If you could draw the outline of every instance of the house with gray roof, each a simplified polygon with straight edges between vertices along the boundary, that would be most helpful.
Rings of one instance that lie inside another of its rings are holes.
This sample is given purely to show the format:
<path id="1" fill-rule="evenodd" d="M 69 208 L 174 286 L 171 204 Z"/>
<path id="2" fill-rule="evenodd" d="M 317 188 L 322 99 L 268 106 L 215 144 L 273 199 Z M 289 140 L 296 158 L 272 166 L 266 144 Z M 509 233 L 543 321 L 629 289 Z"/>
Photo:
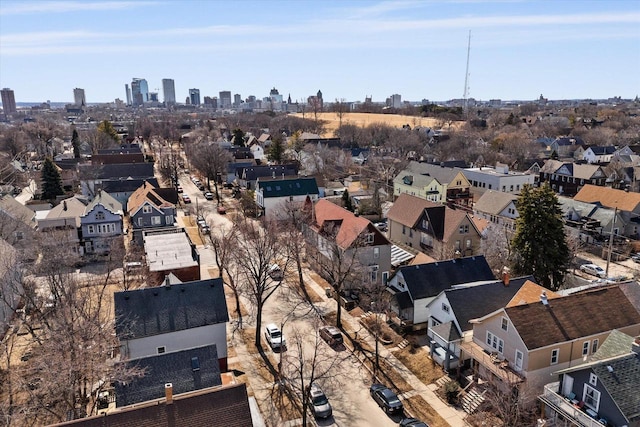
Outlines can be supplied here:
<path id="1" fill-rule="evenodd" d="M 318 186 L 314 177 L 296 177 L 294 178 L 263 179 L 259 178 L 256 182 L 255 198 L 256 204 L 261 210 L 262 215 L 267 219 L 285 220 L 289 218 L 292 210 L 299 210 L 306 201 L 316 202 L 319 197 L 319 191 Z"/>
<path id="2" fill-rule="evenodd" d="M 35 212 L 22 204 L 10 195 L 8 194 L 0 197 L 0 238 L 19 249 L 27 247 L 32 241 L 37 225 L 35 217 Z"/>
<path id="3" fill-rule="evenodd" d="M 443 291 L 449 289 L 455 285 L 466 284 L 477 282 L 495 281 L 495 277 L 484 256 L 476 256 L 422 264 L 403 266 L 398 269 L 396 273 L 389 281 L 388 286 L 394 297 L 391 304 L 391 308 L 406 326 L 416 329 L 426 329 L 429 325 L 430 316 L 429 303 L 433 300 Z"/>
<path id="4" fill-rule="evenodd" d="M 165 384 L 170 383 L 174 394 L 179 394 L 216 386 L 222 385 L 221 375 L 217 352 L 215 343 L 209 345 L 133 359 L 123 362 L 127 368 L 141 369 L 145 373 L 141 377 L 129 379 L 126 383 L 119 382 L 115 383 L 116 407 L 126 406 L 161 398 L 165 395 Z"/>
<path id="5" fill-rule="evenodd" d="M 543 394 L 538 397 L 546 420 L 553 422 L 567 419 L 572 425 L 601 426 L 640 426 L 640 352 L 640 339 L 614 330 L 587 363 L 558 371 L 558 381 L 546 385 Z"/>
<path id="6" fill-rule="evenodd" d="M 466 208 L 470 207 L 473 201 L 473 196 L 470 191 L 471 184 L 459 167 L 453 167 L 454 162 L 428 163 L 412 161 L 407 165 L 405 170 L 414 172 L 435 178 L 442 186 L 442 191 L 444 195 L 444 199 L 441 203 L 446 203 L 451 207 L 459 207 Z"/>
<path id="7" fill-rule="evenodd" d="M 515 223 L 519 215 L 517 211 L 516 203 L 518 198 L 515 194 L 492 190 L 488 190 L 476 201 L 473 207 L 474 214 L 492 223 L 508 230 L 515 231 Z"/>
<path id="8" fill-rule="evenodd" d="M 571 197 L 575 196 L 584 185 L 588 184 L 600 186 L 604 186 L 606 182 L 607 177 L 603 168 L 596 164 L 584 164 L 572 162 L 566 162 L 550 159 L 540 168 L 539 175 L 539 185 L 548 182 L 552 189 L 559 194 Z"/>
<path id="9" fill-rule="evenodd" d="M 596 163 L 609 163 L 611 160 L 613 155 L 616 151 L 616 147 L 611 145 L 612 146 L 590 146 L 586 148 L 581 158 L 591 164 Z"/>
<path id="10" fill-rule="evenodd" d="M 460 346 L 462 339 L 471 337 L 473 332 L 473 325 L 469 322 L 473 319 L 481 317 L 507 305 L 527 281 L 533 282 L 533 276 L 514 278 L 505 275 L 501 281 L 477 282 L 471 285 L 465 284 L 454 285 L 440 292 L 441 293 L 428 303 L 429 317 L 427 334 L 432 341 L 431 350 L 432 358 L 444 367 L 447 371 L 456 367 L 460 356 Z"/>
<path id="11" fill-rule="evenodd" d="M 407 194 L 413 196 L 436 203 L 445 203 L 444 187 L 436 178 L 420 170 L 415 171 L 407 168 L 399 173 L 393 180 L 394 192 L 394 196 L 397 197 L 403 194 Z M 410 163 L 417 165 L 417 162 Z"/>
<path id="12" fill-rule="evenodd" d="M 257 166 L 241 167 L 236 169 L 237 181 L 240 186 L 249 190 L 255 190 L 256 186 L 256 181 L 260 178 L 269 178 L 273 179 L 286 177 L 297 176 L 298 170 L 296 166 L 292 164 L 286 165 L 271 165 Z"/>
<path id="13" fill-rule="evenodd" d="M 227 371 L 227 342 L 226 325 L 229 320 L 222 278 L 189 282 L 179 283 L 167 282 L 162 286 L 118 292 L 114 293 L 114 302 L 116 321 L 116 333 L 120 342 L 122 355 L 128 359 L 135 359 L 215 344 L 221 372 Z"/>
<path id="14" fill-rule="evenodd" d="M 141 163 L 123 163 L 95 165 L 79 165 L 79 175 L 82 195 L 91 196 L 95 195 L 98 189 L 103 187 L 102 185 L 103 181 L 140 179 L 149 179 L 154 178 L 154 164 L 149 162 Z"/>
<path id="15" fill-rule="evenodd" d="M 104 191 L 99 190 L 94 198 L 86 207 L 84 213 L 80 216 L 81 238 L 85 254 L 95 254 L 99 255 L 108 254 L 114 245 L 122 245 L 123 225 L 122 226 L 123 210 L 121 203 Z"/>
<path id="16" fill-rule="evenodd" d="M 596 203 L 581 202 L 572 198 L 562 196 L 558 196 L 559 203 L 566 226 L 573 228 L 578 235 L 580 240 L 587 243 L 601 242 L 608 238 L 613 229 L 615 234 L 624 235 L 629 226 L 627 217 L 623 212 L 608 208 Z"/>

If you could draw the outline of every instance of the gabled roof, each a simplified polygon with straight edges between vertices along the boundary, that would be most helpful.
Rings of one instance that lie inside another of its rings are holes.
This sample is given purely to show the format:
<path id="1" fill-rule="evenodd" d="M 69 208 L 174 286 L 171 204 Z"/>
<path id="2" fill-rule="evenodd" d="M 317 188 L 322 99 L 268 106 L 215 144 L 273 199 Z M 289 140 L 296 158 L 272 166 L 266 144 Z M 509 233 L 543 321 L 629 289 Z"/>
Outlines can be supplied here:
<path id="1" fill-rule="evenodd" d="M 574 196 L 574 200 L 591 203 L 597 202 L 606 207 L 613 208 L 617 207 L 619 210 L 629 212 L 640 212 L 640 193 L 628 192 L 621 190 L 587 184 Z"/>
<path id="2" fill-rule="evenodd" d="M 602 361 L 591 368 L 598 378 L 618 407 L 627 419 L 632 423 L 640 419 L 640 394 L 638 391 L 640 388 L 640 355 L 633 353 L 612 360 Z"/>
<path id="3" fill-rule="evenodd" d="M 559 137 L 554 140 L 559 146 L 563 146 L 580 145 L 584 146 L 585 145 L 583 140 L 579 137 L 575 136 L 562 136 L 564 137 Z"/>
<path id="4" fill-rule="evenodd" d="M 409 227 L 414 228 L 421 217 L 425 209 L 430 208 L 440 208 L 444 211 L 444 206 L 440 204 L 433 202 L 414 196 L 406 194 L 401 194 L 392 205 L 387 215 L 388 219 Z"/>
<path id="5" fill-rule="evenodd" d="M 588 362 L 595 362 L 628 354 L 634 341 L 634 337 L 613 329 L 606 339 L 601 343 L 596 352 L 588 358 Z"/>
<path id="6" fill-rule="evenodd" d="M 132 193 L 128 200 L 127 208 L 130 216 L 135 215 L 140 208 L 146 203 L 147 203 L 159 210 L 163 208 L 170 208 L 175 206 L 164 199 L 155 191 L 155 187 L 145 181 L 142 186 Z"/>
<path id="7" fill-rule="evenodd" d="M 112 213 L 118 215 L 123 215 L 123 211 L 122 204 L 119 202 L 105 191 L 98 191 L 96 195 L 92 201 L 87 205 L 83 216 L 89 213 L 95 206 L 99 204 L 103 206 Z"/>
<path id="8" fill-rule="evenodd" d="M 336 227 L 337 229 L 335 240 L 338 246 L 343 249 L 349 249 L 364 232 L 374 233 L 374 245 L 390 245 L 390 243 L 370 221 L 362 217 L 355 216 L 353 213 L 325 199 L 321 199 L 314 205 L 315 215 L 315 226 L 319 231 L 326 230 L 330 227 Z"/>
<path id="9" fill-rule="evenodd" d="M 134 339 L 193 328 L 227 322 L 229 320 L 222 278 L 212 279 L 183 283 L 176 285 L 155 287 L 119 292 L 114 293 L 116 323 L 116 333 L 120 339 Z"/>
<path id="10" fill-rule="evenodd" d="M 434 297 L 440 293 L 454 285 L 490 280 L 495 280 L 494 275 L 484 256 L 475 256 L 431 263 L 399 267 L 398 273 L 401 274 L 413 300 Z"/>
<path id="11" fill-rule="evenodd" d="M 531 280 L 527 280 L 505 307 L 510 307 L 519 305 L 532 303 L 540 301 L 540 297 L 543 291 L 546 295 L 548 300 L 561 297 L 561 295 L 536 284 Z"/>
<path id="12" fill-rule="evenodd" d="M 271 139 L 271 135 L 267 133 L 262 133 L 258 139 L 258 142 L 262 144 L 270 140 Z"/>
<path id="13" fill-rule="evenodd" d="M 480 212 L 487 213 L 493 215 L 498 215 L 512 203 L 516 202 L 518 198 L 518 195 L 494 190 L 486 190 L 474 205 L 474 210 Z"/>
<path id="14" fill-rule="evenodd" d="M 404 170 L 395 177 L 394 182 L 400 184 L 409 185 L 418 189 L 423 189 L 430 186 L 434 181 L 440 184 L 434 177 L 416 172 L 413 172 L 408 170 Z"/>
<path id="15" fill-rule="evenodd" d="M 157 178 L 137 179 L 130 178 L 132 179 L 119 179 L 103 180 L 100 185 L 103 191 L 105 191 L 111 194 L 120 193 L 124 193 L 133 192 L 137 189 L 144 184 L 144 181 L 158 189 L 159 185 Z"/>
<path id="16" fill-rule="evenodd" d="M 452 321 L 450 321 L 431 327 L 432 332 L 436 334 L 448 342 L 459 340 L 461 336 L 457 329 L 455 325 Z"/>
<path id="17" fill-rule="evenodd" d="M 257 180 L 259 178 L 276 178 L 284 176 L 290 176 L 297 175 L 297 169 L 295 165 L 267 165 L 263 166 L 254 166 L 237 169 L 242 179 L 249 181 Z"/>
<path id="18" fill-rule="evenodd" d="M 9 194 L 0 197 L 0 213 L 1 213 L 32 228 L 36 225 L 34 220 L 35 216 L 35 212 L 25 206 L 19 202 Z"/>
<path id="19" fill-rule="evenodd" d="M 595 155 L 609 155 L 614 154 L 616 150 L 615 146 L 590 146 L 586 149 L 590 149 Z"/>
<path id="20" fill-rule="evenodd" d="M 640 315 L 623 293 L 618 287 L 608 287 L 555 299 L 546 306 L 539 302 L 505 308 L 505 311 L 528 349 L 531 350 L 598 334 L 632 325 L 640 324 Z"/>
<path id="21" fill-rule="evenodd" d="M 54 426 L 87 427 L 172 427 L 178 426 L 201 427 L 211 427 L 215 419 L 215 425 L 229 427 L 245 427 L 253 425 L 246 387 L 244 383 L 217 388 L 210 388 L 199 391 L 174 396 L 172 404 L 168 404 L 163 400 L 155 400 L 146 404 L 141 404 L 90 417 L 58 424 Z"/>
<path id="22" fill-rule="evenodd" d="M 507 287 L 502 281 L 497 281 L 466 287 L 445 290 L 444 292 L 453 312 L 455 315 L 462 332 L 467 331 L 472 329 L 472 325 L 469 321 L 483 316 L 494 311 L 504 307 L 509 303 L 526 282 L 534 278 L 531 276 L 511 279 Z"/>
<path id="23" fill-rule="evenodd" d="M 264 180 L 259 178 L 256 185 L 258 190 L 261 190 L 264 198 L 272 198 L 289 196 L 310 195 L 318 195 L 319 193 L 318 187 L 315 178 L 311 177 L 299 177 L 301 178 L 270 179 Z"/>
<path id="24" fill-rule="evenodd" d="M 459 227 L 461 222 L 468 217 L 466 212 L 460 210 L 456 210 L 446 207 L 444 213 L 444 227 L 442 231 L 442 235 L 438 237 L 444 242 L 448 242 Z M 471 220 L 470 221 L 472 227 L 475 227 L 475 223 Z M 431 209 L 427 212 L 431 213 Z"/>
<path id="25" fill-rule="evenodd" d="M 165 397 L 165 384 L 171 383 L 175 394 L 185 393 L 209 387 L 218 386 L 222 384 L 220 369 L 216 345 L 212 344 L 185 350 L 154 355 L 124 362 L 128 367 L 144 370 L 144 377 L 130 379 L 125 383 L 118 382 L 115 386 L 116 406 L 120 407 Z"/>
<path id="26" fill-rule="evenodd" d="M 449 185 L 461 172 L 460 170 L 453 167 L 447 167 L 443 164 L 422 163 L 412 160 L 406 168 L 406 170 L 428 175 L 436 179 L 440 183 Z"/>
<path id="27" fill-rule="evenodd" d="M 630 282 L 622 283 L 618 285 L 621 290 L 627 297 L 633 306 L 640 312 L 640 283 L 636 281 L 628 281 Z"/>
<path id="28" fill-rule="evenodd" d="M 65 199 L 47 213 L 46 220 L 67 219 L 72 220 L 76 227 L 80 227 L 80 217 L 84 214 L 88 201 L 78 197 L 73 197 Z"/>
<path id="29" fill-rule="evenodd" d="M 134 178 L 150 178 L 154 176 L 154 163 L 122 163 L 118 164 L 106 164 L 98 166 L 94 165 L 80 165 L 79 168 L 86 171 L 85 176 L 90 177 L 87 179 L 125 179 L 129 177 Z"/>

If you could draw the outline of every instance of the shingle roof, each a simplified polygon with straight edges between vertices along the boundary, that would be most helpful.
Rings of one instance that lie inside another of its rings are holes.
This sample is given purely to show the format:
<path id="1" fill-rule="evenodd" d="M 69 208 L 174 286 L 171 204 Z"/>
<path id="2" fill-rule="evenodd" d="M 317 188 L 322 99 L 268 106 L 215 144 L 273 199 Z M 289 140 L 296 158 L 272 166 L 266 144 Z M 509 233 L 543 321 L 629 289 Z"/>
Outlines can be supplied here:
<path id="1" fill-rule="evenodd" d="M 634 307 L 640 312 L 640 283 L 636 281 L 629 281 L 631 282 L 622 283 L 618 285 L 621 290 L 626 296 Z"/>
<path id="2" fill-rule="evenodd" d="M 387 215 L 388 219 L 412 228 L 415 226 L 422 215 L 425 208 L 440 208 L 444 210 L 444 206 L 418 197 L 405 194 L 401 194 L 392 205 Z"/>
<path id="3" fill-rule="evenodd" d="M 592 367 L 593 371 L 626 418 L 632 423 L 640 419 L 640 377 L 640 355 L 633 353 L 615 359 L 605 361 Z"/>
<path id="4" fill-rule="evenodd" d="M 402 275 L 413 300 L 431 297 L 434 297 L 444 290 L 448 289 L 453 285 L 490 280 L 496 280 L 484 256 L 475 256 L 431 263 L 408 266 L 401 267 L 398 271 Z"/>
<path id="5" fill-rule="evenodd" d="M 640 212 L 640 193 L 628 192 L 621 190 L 587 184 L 574 196 L 574 200 L 591 203 L 598 202 L 604 206 L 611 208 L 617 207 L 620 211 L 635 212 Z"/>
<path id="6" fill-rule="evenodd" d="M 446 184 L 450 184 L 460 172 L 452 167 L 448 167 L 438 164 L 423 163 L 412 160 L 406 168 L 406 170 L 428 175 L 438 180 L 439 183 Z"/>
<path id="7" fill-rule="evenodd" d="M 105 415 L 99 415 L 54 425 L 58 427 L 64 426 L 81 427 L 173 427 L 178 426 L 201 427 L 221 426 L 228 427 L 248 427 L 253 425 L 246 387 L 244 383 L 218 388 L 211 388 L 196 392 L 174 396 L 172 404 L 155 401 L 151 403 L 137 405 L 117 411 L 109 412 Z"/>
<path id="8" fill-rule="evenodd" d="M 506 312 L 517 331 L 529 350 L 569 341 L 632 325 L 640 324 L 640 315 L 618 287 L 608 287 L 555 299 L 547 306 L 539 302 L 506 308 Z"/>
<path id="9" fill-rule="evenodd" d="M 95 165 L 80 165 L 80 168 L 87 171 L 86 175 L 94 179 L 127 178 L 127 177 L 136 178 L 149 178 L 154 176 L 154 163 L 121 163 L 119 164 L 106 164 L 97 166 Z"/>
<path id="10" fill-rule="evenodd" d="M 297 175 L 297 168 L 293 165 L 275 165 L 271 166 L 267 165 L 268 166 L 254 166 L 243 168 L 238 172 L 242 174 L 240 177 L 248 181 L 252 181 L 259 178 L 268 177 L 275 178 L 285 176 L 292 176 Z"/>
<path id="11" fill-rule="evenodd" d="M 459 340 L 461 336 L 456 327 L 452 321 L 449 321 L 444 323 L 436 325 L 431 328 L 432 332 L 436 334 L 448 342 Z"/>
<path id="12" fill-rule="evenodd" d="M 486 190 L 474 205 L 474 211 L 486 213 L 493 215 L 499 215 L 511 202 L 515 202 L 518 198 L 518 196 L 514 194 L 492 190 Z"/>
<path id="13" fill-rule="evenodd" d="M 595 362 L 619 356 L 628 354 L 634 341 L 634 337 L 628 335 L 617 330 L 612 330 L 606 339 L 600 345 L 595 353 L 589 357 L 588 362 Z"/>
<path id="14" fill-rule="evenodd" d="M 532 276 L 510 279 L 508 287 L 503 282 L 499 281 L 462 288 L 456 289 L 449 289 L 444 291 L 449 302 L 452 310 L 455 315 L 462 332 L 467 331 L 472 329 L 472 325 L 469 320 L 481 317 L 501 308 L 505 307 L 528 280 L 533 280 Z"/>
<path id="15" fill-rule="evenodd" d="M 440 237 L 443 242 L 448 242 L 452 236 L 458 229 L 461 223 L 467 216 L 466 212 L 460 210 L 456 210 L 446 207 L 445 210 L 444 223 L 444 227 L 442 231 L 442 236 Z"/>
<path id="16" fill-rule="evenodd" d="M 116 321 L 116 334 L 122 339 L 132 339 L 227 322 L 229 320 L 222 279 L 218 278 L 172 285 L 118 292 L 114 294 Z"/>
<path id="17" fill-rule="evenodd" d="M 374 244 L 378 245 L 391 244 L 370 221 L 362 217 L 355 216 L 353 213 L 325 199 L 321 199 L 314 205 L 315 215 L 315 226 L 319 231 L 331 226 L 337 227 L 338 230 L 335 239 L 338 246 L 344 249 L 350 248 L 356 240 L 363 232 L 367 231 L 374 234 Z"/>
<path id="18" fill-rule="evenodd" d="M 319 194 L 318 186 L 314 177 L 303 177 L 302 178 L 284 179 L 270 179 L 266 180 L 258 179 L 256 187 L 261 190 L 264 198 L 270 198 L 290 196 L 308 195 Z"/>
<path id="19" fill-rule="evenodd" d="M 155 187 L 145 181 L 142 186 L 132 193 L 128 200 L 127 207 L 130 216 L 135 215 L 140 208 L 147 202 L 158 209 L 173 207 L 175 205 L 163 199 L 155 190 Z"/>
<path id="20" fill-rule="evenodd" d="M 404 170 L 395 177 L 394 181 L 400 184 L 409 185 L 418 189 L 423 189 L 427 187 L 434 181 L 438 182 L 434 177 L 416 172 Z"/>
<path id="21" fill-rule="evenodd" d="M 143 185 L 145 181 L 156 188 L 158 188 L 159 184 L 157 178 L 149 178 L 145 179 L 123 179 L 103 180 L 100 186 L 103 190 L 108 192 L 112 194 L 124 192 L 132 192 L 139 188 Z"/>
<path id="22" fill-rule="evenodd" d="M 56 206 L 49 211 L 46 217 L 46 220 L 67 219 L 73 220 L 76 227 L 80 227 L 80 217 L 84 214 L 87 203 L 87 200 L 76 197 L 72 197 L 62 201 Z"/>
<path id="23" fill-rule="evenodd" d="M 506 307 L 532 303 L 540 301 L 541 292 L 545 292 L 548 300 L 561 297 L 561 295 L 547 289 L 546 289 L 532 281 L 527 280 L 514 296 L 509 302 Z"/>
<path id="24" fill-rule="evenodd" d="M 119 202 L 105 191 L 98 191 L 94 198 L 86 207 L 84 215 L 92 210 L 96 205 L 100 204 L 112 213 L 115 214 L 122 215 L 123 211 L 122 204 Z"/>
<path id="25" fill-rule="evenodd" d="M 587 148 L 590 148 L 595 155 L 604 155 L 613 154 L 616 150 L 615 146 L 590 146 Z"/>
<path id="26" fill-rule="evenodd" d="M 400 309 L 408 309 L 413 307 L 413 302 L 410 295 L 408 291 L 403 291 L 405 292 L 400 292 L 395 294 L 395 298 Z"/>
<path id="27" fill-rule="evenodd" d="M 13 219 L 31 227 L 35 227 L 35 212 L 23 205 L 10 195 L 6 195 L 0 198 L 0 212 L 8 216 Z"/>
<path id="28" fill-rule="evenodd" d="M 138 368 L 144 370 L 144 377 L 131 379 L 124 383 L 115 383 L 116 407 L 125 406 L 160 398 L 165 396 L 165 384 L 171 382 L 174 394 L 184 393 L 210 387 L 222 385 L 218 356 L 215 344 L 205 346 L 167 353 L 160 354 L 124 362 L 129 368 Z"/>

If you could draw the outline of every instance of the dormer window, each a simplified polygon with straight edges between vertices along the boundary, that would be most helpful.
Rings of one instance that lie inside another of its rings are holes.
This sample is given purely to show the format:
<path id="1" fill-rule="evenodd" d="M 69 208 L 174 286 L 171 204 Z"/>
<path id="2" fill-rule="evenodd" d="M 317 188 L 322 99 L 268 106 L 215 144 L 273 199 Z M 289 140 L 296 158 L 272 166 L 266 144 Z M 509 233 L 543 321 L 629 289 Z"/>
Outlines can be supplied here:
<path id="1" fill-rule="evenodd" d="M 152 212 L 152 207 L 148 205 L 144 205 L 143 208 L 143 213 L 147 214 Z"/>
<path id="2" fill-rule="evenodd" d="M 100 211 L 101 212 L 97 212 L 95 216 L 96 220 L 105 220 L 105 216 L 104 212 Z"/>
<path id="3" fill-rule="evenodd" d="M 374 233 L 367 233 L 365 237 L 365 242 L 368 244 L 372 244 L 374 241 Z"/>

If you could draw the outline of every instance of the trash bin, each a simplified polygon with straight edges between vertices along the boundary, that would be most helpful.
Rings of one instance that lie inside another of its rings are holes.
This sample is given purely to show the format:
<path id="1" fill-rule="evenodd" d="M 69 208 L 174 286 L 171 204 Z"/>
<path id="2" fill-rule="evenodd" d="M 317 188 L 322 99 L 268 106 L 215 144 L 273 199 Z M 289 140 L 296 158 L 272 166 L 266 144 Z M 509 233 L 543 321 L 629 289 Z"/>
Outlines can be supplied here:
<path id="1" fill-rule="evenodd" d="M 331 297 L 332 295 L 332 289 L 328 287 L 329 288 L 325 288 L 326 295 L 327 297 Z"/>

